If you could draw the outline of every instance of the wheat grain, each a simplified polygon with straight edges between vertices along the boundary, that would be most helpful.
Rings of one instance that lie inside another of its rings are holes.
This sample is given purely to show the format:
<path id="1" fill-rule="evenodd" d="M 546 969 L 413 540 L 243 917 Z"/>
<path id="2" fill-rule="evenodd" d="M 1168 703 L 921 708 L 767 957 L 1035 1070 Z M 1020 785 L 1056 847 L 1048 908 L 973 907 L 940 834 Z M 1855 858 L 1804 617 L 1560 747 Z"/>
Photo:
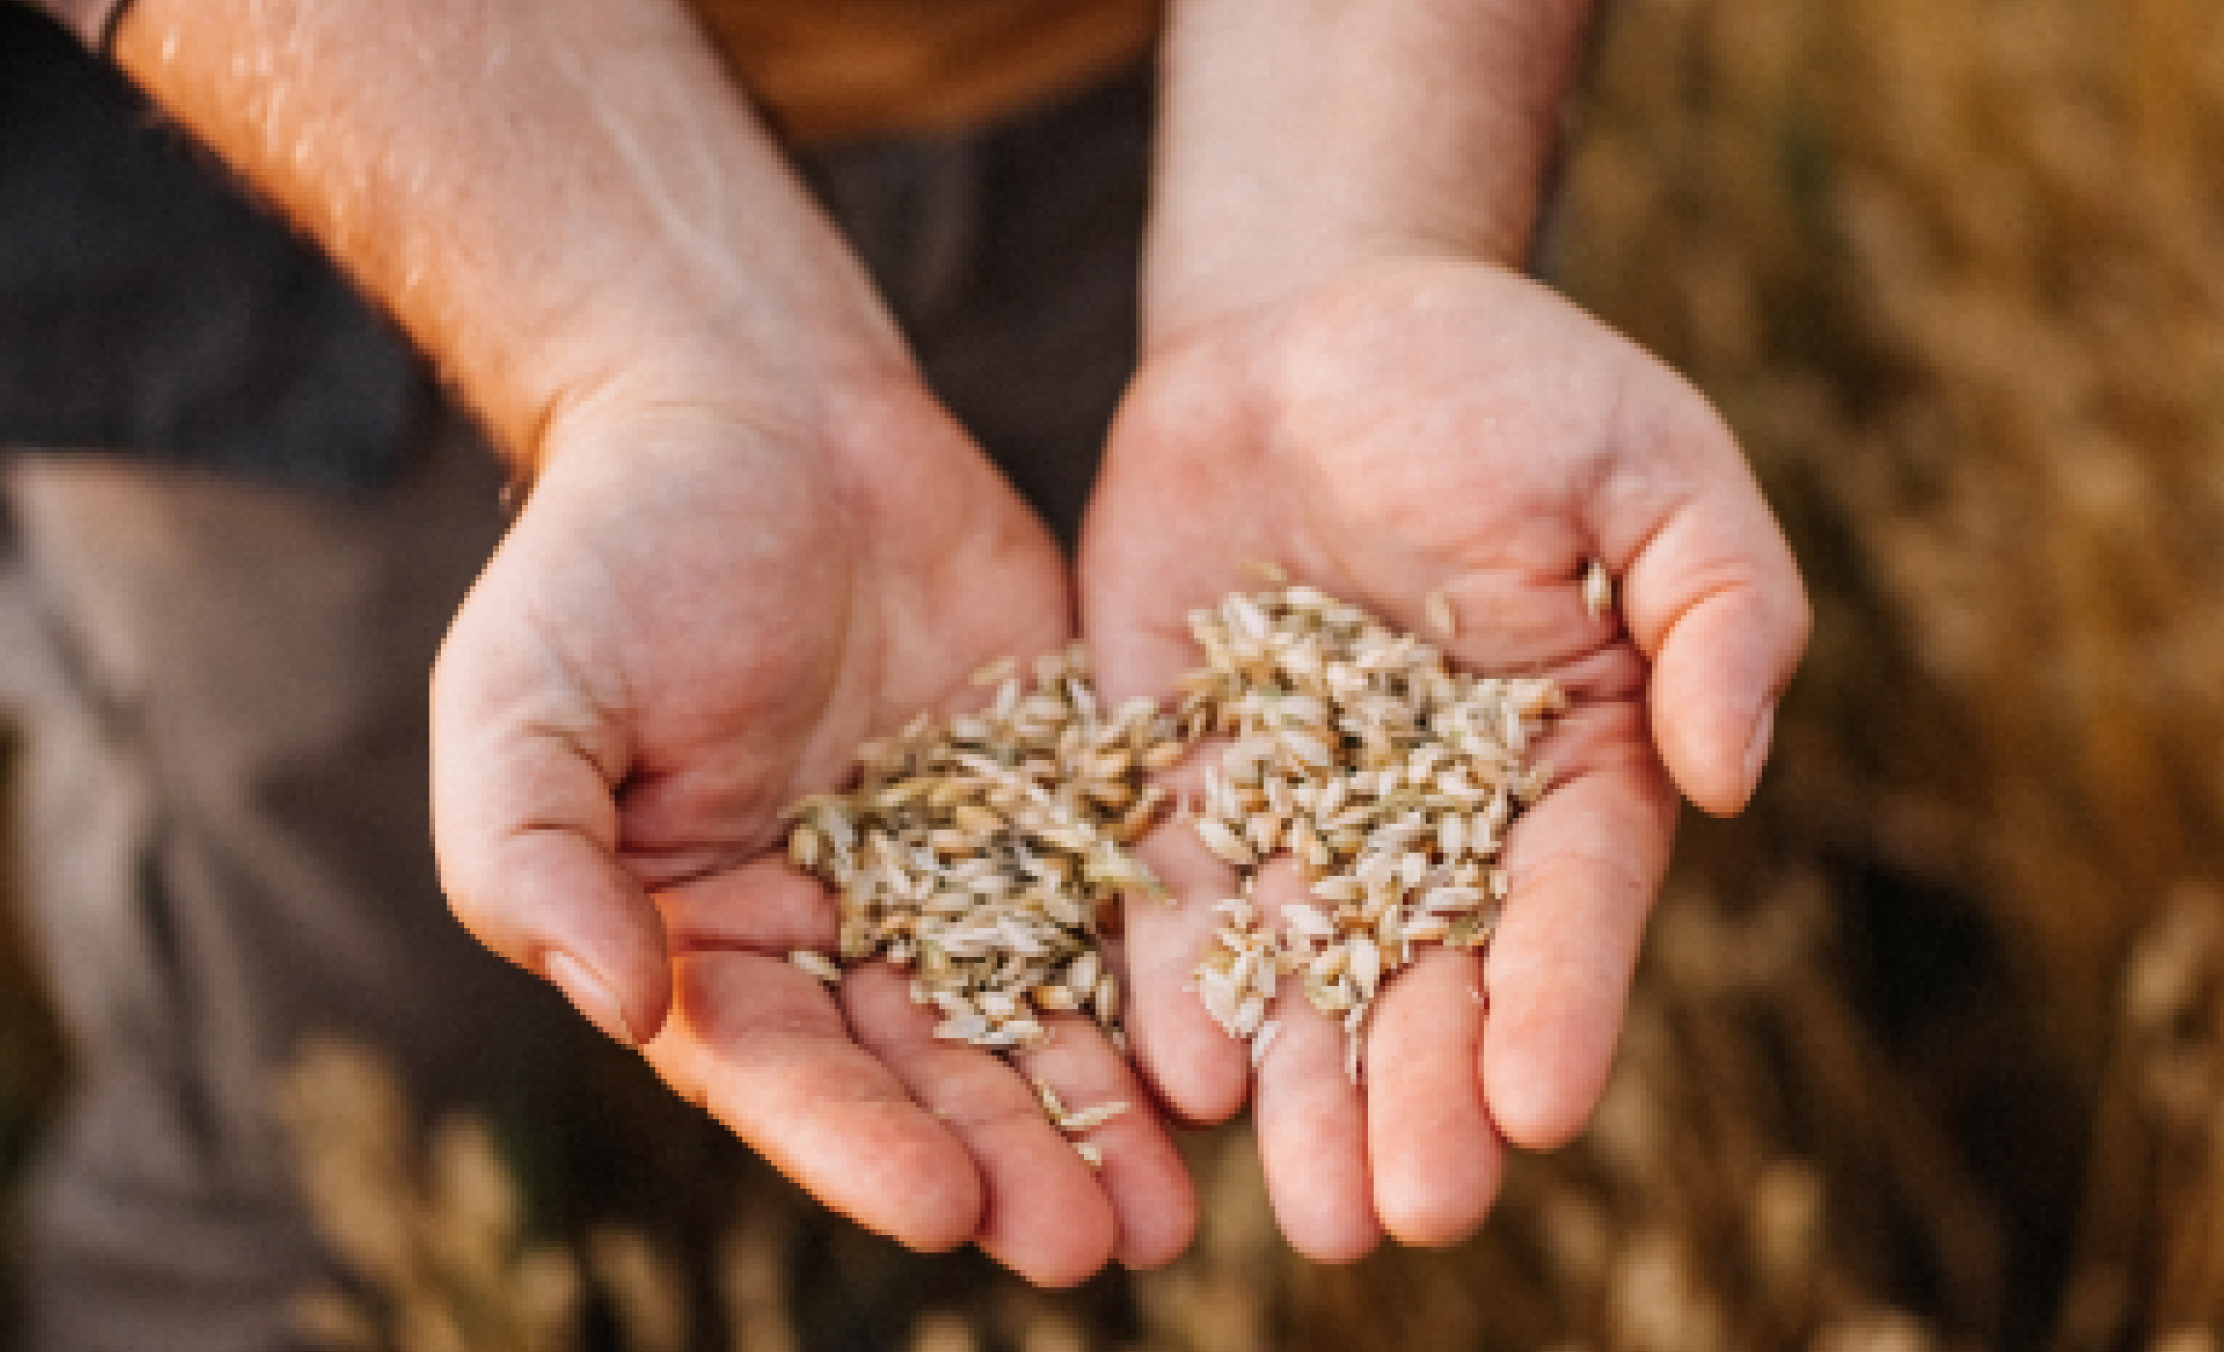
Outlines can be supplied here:
<path id="1" fill-rule="evenodd" d="M 1553 682 L 1533 677 L 1494 679 L 1452 671 L 1437 650 L 1309 587 L 1295 586 L 1256 596 L 1237 596 L 1190 615 L 1190 627 L 1209 666 L 1183 682 L 1203 727 L 1231 739 L 1218 770 L 1204 774 L 1204 808 L 1189 819 L 1201 842 L 1249 882 L 1277 846 L 1296 857 L 1317 903 L 1284 906 L 1276 938 L 1256 919 L 1223 927 L 1192 979 L 1209 1015 L 1233 1036 L 1256 1040 L 1270 1024 L 1239 976 L 1262 970 L 1301 973 L 1307 1001 L 1345 1024 L 1347 1069 L 1357 1077 L 1365 1028 L 1376 996 L 1421 943 L 1478 948 L 1488 939 L 1507 888 L 1497 858 L 1505 828 L 1550 785 L 1550 770 L 1523 757 L 1565 701 Z M 1435 592 L 1422 605 L 1433 630 L 1447 639 L 1457 633 L 1448 598 Z"/>
<path id="2" fill-rule="evenodd" d="M 788 955 L 792 964 L 829 985 L 839 984 L 842 972 L 833 960 L 818 952 L 807 950 L 795 950 Z"/>
<path id="3" fill-rule="evenodd" d="M 1581 583 L 1582 597 L 1585 610 L 1589 617 L 1595 620 L 1602 618 L 1612 607 L 1614 602 L 1614 590 L 1613 583 L 1601 560 L 1594 558 L 1589 561 Z"/>
<path id="4" fill-rule="evenodd" d="M 1429 594 L 1424 603 L 1425 616 L 1431 628 L 1442 640 L 1449 642 L 1457 637 L 1458 630 L 1456 613 L 1448 595 L 1440 590 Z"/>

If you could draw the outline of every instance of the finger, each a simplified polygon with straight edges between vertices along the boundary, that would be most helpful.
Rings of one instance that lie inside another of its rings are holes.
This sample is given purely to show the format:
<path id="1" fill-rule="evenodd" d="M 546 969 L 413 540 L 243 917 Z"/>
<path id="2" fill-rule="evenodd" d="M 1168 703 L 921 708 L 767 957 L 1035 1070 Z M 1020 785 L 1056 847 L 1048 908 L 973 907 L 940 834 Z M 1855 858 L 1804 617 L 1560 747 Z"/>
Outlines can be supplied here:
<path id="1" fill-rule="evenodd" d="M 1543 572 L 1512 561 L 1497 563 L 1463 558 L 1461 570 L 1446 580 L 1434 574 L 1395 594 L 1370 601 L 1391 624 L 1414 633 L 1440 648 L 1454 666 L 1477 673 L 1505 673 L 1548 670 L 1565 681 L 1572 667 L 1594 665 L 1613 637 L 1612 618 L 1590 616 L 1564 571 Z M 1545 555 L 1557 559 L 1567 552 L 1562 548 Z"/>
<path id="2" fill-rule="evenodd" d="M 488 697 L 468 654 L 459 657 L 452 642 L 434 682 L 432 789 L 435 845 L 442 885 L 459 920 L 490 949 L 556 984 L 587 1019 L 619 1042 L 635 1047 L 657 1034 L 671 995 L 665 939 L 655 907 L 614 855 L 617 825 L 611 794 L 615 753 L 596 745 L 589 720 L 519 714 Z"/>
<path id="3" fill-rule="evenodd" d="M 1254 1073 L 1253 1117 L 1269 1194 L 1277 1219 L 1290 1243 L 1309 1258 L 1328 1263 L 1353 1262 L 1377 1245 L 1383 1232 L 1375 1214 L 1367 1157 L 1367 1121 L 1360 1088 L 1347 1070 L 1348 1037 L 1342 1021 L 1312 1008 L 1295 980 L 1281 985 L 1272 1009 L 1279 1026 Z M 1278 858 L 1260 869 L 1253 894 L 1265 915 L 1276 917 L 1284 904 L 1309 904 L 1307 889 L 1294 863 Z"/>
<path id="4" fill-rule="evenodd" d="M 1187 1170 L 1143 1086 L 1124 1057 L 1117 1053 L 1089 1019 L 1066 1016 L 1047 1021 L 1052 1035 L 1044 1046 L 1015 1054 L 1013 1063 L 1031 1081 L 1048 1088 L 1069 1119 L 1126 1105 L 1099 1125 L 1069 1131 L 1069 1140 L 1086 1143 L 1098 1153 L 1097 1177 L 1111 1205 L 1118 1236 L 1113 1256 L 1124 1266 L 1136 1270 L 1158 1268 L 1178 1256 L 1191 1239 L 1196 1223 L 1196 1201 Z"/>
<path id="5" fill-rule="evenodd" d="M 778 957 L 728 950 L 703 950 L 676 959 L 674 1008 L 663 1032 L 645 1048 L 646 1057 L 678 1094 L 698 1103 L 804 1189 L 865 1227 L 919 1250 L 942 1251 L 974 1237 L 983 1212 L 985 1184 L 964 1141 L 929 1109 L 916 1102 L 904 1082 L 853 1039 L 835 1000 L 816 978 Z"/>
<path id="6" fill-rule="evenodd" d="M 941 1121 L 970 1156 L 979 1180 L 982 1205 L 974 1238 L 990 1256 L 1037 1286 L 1069 1287 L 1096 1273 L 1112 1257 L 1119 1232 L 1113 1206 L 1089 1165 L 1048 1119 L 1034 1088 L 1013 1068 L 983 1049 L 934 1038 L 935 1014 L 911 1002 L 905 979 L 893 968 L 878 963 L 851 972 L 841 983 L 841 1002 L 860 1043 L 898 1076 L 916 1103 Z"/>
<path id="7" fill-rule="evenodd" d="M 1504 1153 L 1484 1100 L 1479 1061 L 1484 1019 L 1480 961 L 1473 953 L 1431 945 L 1382 991 L 1368 1036 L 1365 1066 L 1366 1126 L 1375 1210 L 1388 1233 L 1406 1244 L 1445 1245 L 1463 1239 L 1480 1224 L 1498 1193 Z"/>
<path id="8" fill-rule="evenodd" d="M 746 949 L 776 955 L 805 950 L 832 955 L 837 944 L 839 923 L 834 899 L 820 882 L 794 868 L 783 855 L 760 856 L 737 868 L 658 890 L 654 895 L 672 952 L 681 953 L 705 949 Z"/>
<path id="9" fill-rule="evenodd" d="M 1138 853 L 1168 890 L 1169 900 L 1130 898 L 1124 909 L 1124 951 L 1130 991 L 1125 1024 L 1135 1062 L 1173 1113 L 1193 1123 L 1218 1123 L 1241 1108 L 1251 1079 L 1245 1051 L 1215 1023 L 1188 987 L 1219 923 L 1210 908 L 1236 890 L 1235 870 L 1205 847 L 1186 815 L 1177 814 L 1154 829 L 1137 847 Z M 1194 796 L 1195 764 L 1211 758 L 1209 746 L 1168 779 L 1175 793 Z"/>
<path id="10" fill-rule="evenodd" d="M 1686 391 L 1676 411 L 1632 432 L 1663 443 L 1662 459 L 1676 471 L 1641 482 L 1630 491 L 1625 519 L 1600 524 L 1602 534 L 1629 542 L 1622 559 L 1624 612 L 1634 639 L 1653 662 L 1650 704 L 1659 751 L 1681 791 L 1709 813 L 1726 814 L 1741 810 L 1756 784 L 1771 740 L 1775 705 L 1806 645 L 1813 621 L 1793 556 L 1732 436 L 1716 415 Z"/>
<path id="11" fill-rule="evenodd" d="M 1508 830 L 1505 860 L 1511 890 L 1485 962 L 1486 1015 L 1480 1068 L 1491 1117 L 1508 1140 L 1528 1148 L 1552 1148 L 1573 1136 L 1587 1118 L 1606 1081 L 1646 918 L 1665 871 L 1675 812 L 1674 793 L 1651 757 L 1633 749 L 1585 766 L 1580 749 L 1570 754 L 1574 769 Z M 1568 726 L 1569 741 L 1579 743 L 1587 731 L 1612 747 L 1642 747 L 1634 728 L 1613 732 L 1596 726 L 1617 716 L 1601 709 L 1592 727 Z"/>
<path id="12" fill-rule="evenodd" d="M 1087 1019 L 1067 1018 L 1052 1021 L 1053 1037 L 1045 1047 L 1014 1058 L 1024 1073 L 1051 1086 L 1062 1102 L 1075 1111 L 1122 1103 L 1127 1109 L 1084 1134 L 1103 1159 L 1097 1176 L 1113 1206 L 1118 1237 L 1114 1257 L 1131 1268 L 1159 1267 L 1186 1247 L 1195 1224 L 1195 1202 L 1186 1169 L 1132 1069 Z M 834 908 L 823 887 L 779 859 L 757 859 L 737 872 L 661 891 L 656 895 L 675 949 L 747 948 L 776 955 L 799 950 L 830 951 L 837 935 Z"/>

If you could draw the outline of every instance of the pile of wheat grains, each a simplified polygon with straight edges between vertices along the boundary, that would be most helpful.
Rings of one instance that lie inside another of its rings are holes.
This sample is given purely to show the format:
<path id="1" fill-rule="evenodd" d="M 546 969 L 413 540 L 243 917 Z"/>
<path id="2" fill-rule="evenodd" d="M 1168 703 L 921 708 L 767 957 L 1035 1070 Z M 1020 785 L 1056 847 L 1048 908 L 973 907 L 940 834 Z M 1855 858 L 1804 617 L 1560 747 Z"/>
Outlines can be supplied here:
<path id="1" fill-rule="evenodd" d="M 1166 895 L 1130 847 L 1170 817 L 1236 870 L 1239 888 L 1213 905 L 1221 924 L 1191 983 L 1210 1016 L 1262 1058 L 1278 1029 L 1272 1005 L 1285 979 L 1347 1030 L 1346 1071 L 1359 1077 L 1367 1019 L 1382 985 L 1429 943 L 1481 948 L 1507 892 L 1498 852 L 1508 823 L 1544 790 L 1550 771 L 1527 754 L 1565 701 L 1549 678 L 1480 676 L 1451 669 L 1439 648 L 1307 586 L 1287 585 L 1257 595 L 1237 593 L 1188 617 L 1204 663 L 1181 678 L 1170 710 L 1143 696 L 1103 709 L 1079 645 L 1037 659 L 1027 674 L 1007 659 L 974 677 L 995 694 L 981 711 L 940 721 L 921 716 L 895 735 L 861 747 L 854 788 L 805 798 L 792 809 L 789 858 L 828 885 L 840 904 L 839 954 L 796 953 L 795 962 L 833 982 L 844 967 L 882 959 L 910 971 L 912 999 L 940 1011 L 936 1036 L 1000 1050 L 1034 1047 L 1048 1038 L 1047 1012 L 1086 1011 L 1121 1049 L 1120 987 L 1102 951 L 1124 897 Z M 1195 793 L 1176 801 L 1160 777 L 1195 751 L 1207 759 Z M 1046 1114 L 1074 1133 L 1096 1125 L 1120 1104 L 1071 1113 L 1045 1093 Z M 1289 869 L 1277 908 L 1260 905 L 1256 884 L 1266 867 Z M 1438 594 L 1423 609 L 1445 639 L 1455 631 L 1451 605 Z"/>

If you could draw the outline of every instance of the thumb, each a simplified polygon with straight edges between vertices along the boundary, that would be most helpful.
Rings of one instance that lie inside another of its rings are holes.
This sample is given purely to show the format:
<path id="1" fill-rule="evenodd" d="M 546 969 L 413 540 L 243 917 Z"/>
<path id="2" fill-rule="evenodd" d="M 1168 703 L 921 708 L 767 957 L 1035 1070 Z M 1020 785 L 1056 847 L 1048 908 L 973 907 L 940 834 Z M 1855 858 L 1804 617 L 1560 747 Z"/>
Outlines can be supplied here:
<path id="1" fill-rule="evenodd" d="M 1691 419 L 1661 460 L 1682 470 L 1653 485 L 1653 500 L 1638 511 L 1640 544 L 1623 568 L 1624 615 L 1633 638 L 1652 663 L 1648 706 L 1658 751 L 1683 795 L 1711 814 L 1730 815 L 1742 809 L 1755 789 L 1771 741 L 1776 705 L 1807 644 L 1812 622 L 1810 608 L 1790 549 L 1729 431 L 1695 394 L 1688 395 L 1706 416 Z"/>
<path id="2" fill-rule="evenodd" d="M 663 924 L 649 895 L 616 858 L 618 815 L 611 788 L 623 774 L 616 756 L 587 733 L 559 731 L 591 726 L 587 721 L 540 718 L 513 711 L 522 701 L 498 698 L 503 682 L 485 680 L 490 666 L 452 638 L 435 676 L 432 706 L 432 796 L 434 841 L 442 885 L 457 919 L 492 951 L 555 984 L 586 1019 L 621 1044 L 636 1048 L 655 1036 L 665 1019 L 672 989 Z"/>

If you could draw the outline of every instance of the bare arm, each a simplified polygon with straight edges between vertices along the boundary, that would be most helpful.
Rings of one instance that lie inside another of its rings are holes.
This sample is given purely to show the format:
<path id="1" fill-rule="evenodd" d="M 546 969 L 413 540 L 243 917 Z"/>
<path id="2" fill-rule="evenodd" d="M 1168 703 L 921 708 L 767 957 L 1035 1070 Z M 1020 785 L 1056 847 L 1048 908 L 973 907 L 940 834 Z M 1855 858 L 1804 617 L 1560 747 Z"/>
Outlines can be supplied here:
<path id="1" fill-rule="evenodd" d="M 1342 1029 L 1291 993 L 1277 1000 L 1280 1033 L 1255 1071 L 1182 988 L 1211 935 L 1229 871 L 1177 824 L 1144 846 L 1184 904 L 1130 912 L 1131 1034 L 1144 1069 L 1178 1111 L 1209 1121 L 1251 1102 L 1271 1195 L 1290 1240 L 1316 1259 L 1350 1260 L 1388 1234 L 1416 1243 L 1446 1243 L 1471 1231 L 1492 1204 L 1506 1145 L 1548 1148 L 1578 1131 L 1605 1083 L 1648 910 L 1665 873 L 1679 793 L 1715 812 L 1740 808 L 1759 774 L 1774 702 L 1806 638 L 1806 605 L 1790 555 L 1729 432 L 1688 383 L 1521 272 L 1589 6 L 1572 0 L 1176 0 L 1168 43 L 1153 219 L 1145 257 L 1143 361 L 1113 430 L 1081 545 L 1081 608 L 1109 698 L 1165 689 L 1192 658 L 1184 613 L 1254 583 L 1259 560 L 1426 633 L 1425 597 L 1446 597 L 1460 620 L 1449 656 L 1473 669 L 1552 674 L 1573 696 L 1573 711 L 1539 753 L 1553 766 L 1553 789 L 1509 831 L 1502 860 L 1513 888 L 1487 954 L 1433 950 L 1391 981 L 1370 1020 L 1364 1083 L 1345 1078 Z M 1617 579 L 1618 610 L 1593 614 L 1579 584 L 1595 558 Z M 1296 870 L 1267 871 L 1256 893 L 1268 909 L 1306 894 Z"/>
<path id="2" fill-rule="evenodd" d="M 549 424 L 650 353 L 674 363 L 673 379 L 691 379 L 684 362 L 747 355 L 720 373 L 739 398 L 775 407 L 792 398 L 804 371 L 903 366 L 900 344 L 839 238 L 812 206 L 686 14 L 676 4 L 582 0 L 392 0 L 370 7 L 347 0 L 135 0 L 114 33 L 114 58 L 162 104 L 313 235 L 431 352 L 512 456 L 533 457 Z"/>
<path id="3" fill-rule="evenodd" d="M 1559 123 L 1559 103 L 1575 71 L 1591 7 L 1589 0 L 1294 0 L 1269 6 L 1235 0 L 1178 0 L 1167 39 L 1154 220 L 1147 254 L 1146 331 L 1160 337 L 1202 317 L 1283 297 L 1364 258 L 1431 255 L 1483 259 L 1518 268 L 1525 257 Z"/>

